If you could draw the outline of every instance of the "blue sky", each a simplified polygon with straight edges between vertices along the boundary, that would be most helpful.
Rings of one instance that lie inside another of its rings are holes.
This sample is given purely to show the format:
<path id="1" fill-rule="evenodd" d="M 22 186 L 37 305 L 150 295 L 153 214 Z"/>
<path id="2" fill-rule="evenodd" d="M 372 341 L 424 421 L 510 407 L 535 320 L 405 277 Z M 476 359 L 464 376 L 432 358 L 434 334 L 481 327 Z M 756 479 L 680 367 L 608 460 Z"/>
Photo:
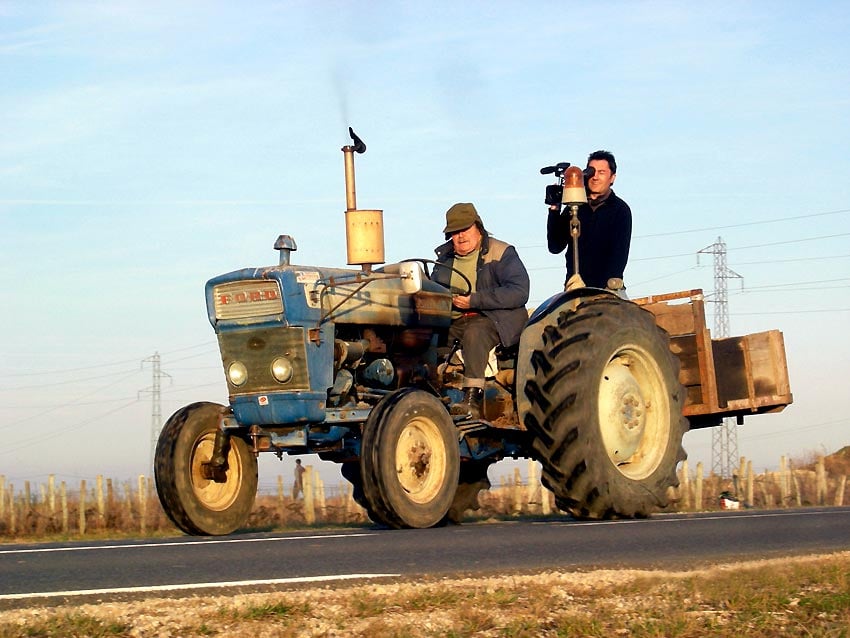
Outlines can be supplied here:
<path id="1" fill-rule="evenodd" d="M 738 432 L 739 451 L 759 469 L 776 466 L 780 456 L 833 451 L 850 443 L 843 393 L 850 350 L 845 334 L 850 314 L 850 74 L 847 69 L 850 7 L 847 3 L 721 2 L 508 3 L 306 2 L 0 2 L 0 272 L 0 399 L 5 407 L 0 472 L 8 482 L 43 481 L 50 472 L 70 481 L 100 473 L 120 479 L 148 472 L 152 426 L 152 354 L 162 356 L 162 418 L 193 400 L 227 401 L 216 343 L 205 315 L 203 285 L 209 277 L 238 268 L 276 263 L 273 241 L 282 232 L 296 237 L 295 263 L 345 266 L 343 146 L 351 124 L 369 147 L 357 160 L 358 207 L 384 209 L 386 258 L 431 257 L 447 207 L 457 201 L 474 201 L 490 232 L 516 245 L 532 277 L 532 306 L 560 289 L 564 257 L 546 252 L 543 166 L 560 161 L 582 164 L 589 152 L 603 147 L 616 153 L 619 169 L 615 190 L 633 207 L 634 235 L 626 282 L 632 296 L 714 286 L 711 256 L 696 253 L 723 238 L 729 268 L 743 277 L 729 282 L 729 317 L 733 335 L 778 328 L 784 332 L 795 403 L 781 414 L 750 418 Z M 711 464 L 710 430 L 685 436 L 691 463 Z M 261 484 L 272 484 L 278 471 L 291 474 L 291 459 L 261 463 Z"/>

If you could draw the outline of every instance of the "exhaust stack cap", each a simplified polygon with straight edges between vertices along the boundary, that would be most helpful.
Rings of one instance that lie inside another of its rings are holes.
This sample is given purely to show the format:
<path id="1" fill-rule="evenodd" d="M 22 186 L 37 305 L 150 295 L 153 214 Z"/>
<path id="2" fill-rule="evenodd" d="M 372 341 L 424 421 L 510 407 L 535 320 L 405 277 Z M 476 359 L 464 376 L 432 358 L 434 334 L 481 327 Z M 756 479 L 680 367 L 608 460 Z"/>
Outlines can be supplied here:
<path id="1" fill-rule="evenodd" d="M 279 235 L 274 245 L 274 249 L 280 251 L 279 265 L 286 266 L 290 265 L 291 253 L 297 250 L 296 241 L 289 235 Z"/>
<path id="2" fill-rule="evenodd" d="M 349 134 L 354 144 L 345 146 L 341 149 L 344 155 L 344 169 L 346 196 L 346 227 L 347 263 L 351 265 L 360 265 L 366 272 L 370 272 L 373 265 L 384 263 L 383 210 L 357 210 L 354 162 L 354 153 L 363 154 L 367 148 L 365 144 L 349 126 Z"/>

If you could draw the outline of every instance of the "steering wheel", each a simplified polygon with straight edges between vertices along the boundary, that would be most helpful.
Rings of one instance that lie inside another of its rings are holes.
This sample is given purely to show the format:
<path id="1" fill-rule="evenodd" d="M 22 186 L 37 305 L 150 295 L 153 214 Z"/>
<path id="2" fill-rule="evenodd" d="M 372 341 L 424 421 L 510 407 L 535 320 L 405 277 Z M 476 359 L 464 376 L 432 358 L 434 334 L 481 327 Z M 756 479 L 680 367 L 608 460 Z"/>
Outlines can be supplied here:
<path id="1" fill-rule="evenodd" d="M 466 289 L 456 288 L 449 285 L 449 290 L 454 294 L 465 296 L 471 294 L 472 290 L 472 286 L 471 282 L 465 274 L 454 268 L 443 263 L 440 263 L 435 260 L 420 258 L 403 259 L 402 261 L 415 262 L 422 264 L 427 278 L 431 280 L 431 274 L 428 267 L 429 264 L 443 268 L 445 268 L 460 276 L 463 281 L 466 285 Z"/>

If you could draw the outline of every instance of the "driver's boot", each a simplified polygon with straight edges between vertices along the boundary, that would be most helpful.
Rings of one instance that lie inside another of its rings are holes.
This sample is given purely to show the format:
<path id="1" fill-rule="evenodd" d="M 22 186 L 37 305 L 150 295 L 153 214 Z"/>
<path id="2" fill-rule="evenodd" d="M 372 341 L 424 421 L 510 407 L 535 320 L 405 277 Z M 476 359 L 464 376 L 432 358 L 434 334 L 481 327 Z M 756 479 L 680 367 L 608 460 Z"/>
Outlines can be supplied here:
<path id="1" fill-rule="evenodd" d="M 451 405 L 450 412 L 453 415 L 463 415 L 474 420 L 480 420 L 483 414 L 484 388 L 469 387 L 465 387 L 462 401 Z"/>
<path id="2" fill-rule="evenodd" d="M 468 403 L 470 408 L 470 417 L 475 420 L 480 420 L 483 416 L 483 412 L 484 392 L 483 388 L 467 388 L 465 395 L 465 399 Z"/>

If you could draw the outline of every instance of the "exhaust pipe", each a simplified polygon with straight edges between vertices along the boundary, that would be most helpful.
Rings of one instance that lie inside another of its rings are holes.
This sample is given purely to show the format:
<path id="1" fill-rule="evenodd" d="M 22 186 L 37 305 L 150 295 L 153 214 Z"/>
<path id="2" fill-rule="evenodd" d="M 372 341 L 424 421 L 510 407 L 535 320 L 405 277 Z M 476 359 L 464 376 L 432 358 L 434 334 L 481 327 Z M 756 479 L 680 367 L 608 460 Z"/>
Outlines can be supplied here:
<path id="1" fill-rule="evenodd" d="M 383 210 L 358 210 L 356 206 L 356 197 L 354 159 L 354 153 L 365 153 L 366 146 L 350 126 L 348 132 L 354 144 L 343 146 L 346 198 L 346 229 L 347 261 L 348 265 L 360 265 L 365 272 L 370 272 L 373 265 L 384 263 Z"/>

